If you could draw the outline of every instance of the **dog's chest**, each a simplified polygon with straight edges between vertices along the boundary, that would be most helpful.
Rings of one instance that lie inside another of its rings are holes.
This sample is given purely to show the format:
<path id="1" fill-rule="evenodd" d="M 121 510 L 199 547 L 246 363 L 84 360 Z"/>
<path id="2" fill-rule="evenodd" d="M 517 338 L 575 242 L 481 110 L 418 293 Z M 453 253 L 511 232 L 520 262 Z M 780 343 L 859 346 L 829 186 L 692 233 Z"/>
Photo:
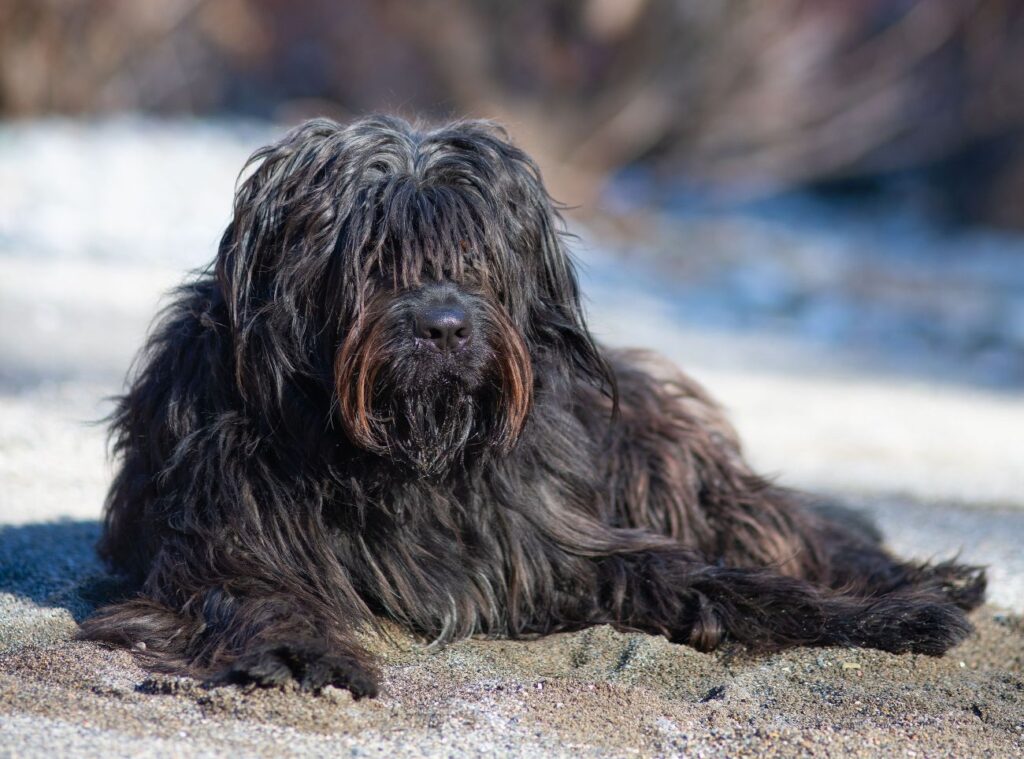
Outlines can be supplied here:
<path id="1" fill-rule="evenodd" d="M 407 489 L 392 494 L 392 500 L 366 510 L 362 525 L 358 529 L 339 532 L 340 554 L 360 593 L 373 608 L 431 637 L 446 640 L 480 632 L 505 634 L 531 627 L 531 609 L 545 606 L 543 597 L 550 595 L 560 573 L 558 554 L 549 539 L 524 515 L 522 507 L 488 487 L 439 489 L 437 488 Z"/>

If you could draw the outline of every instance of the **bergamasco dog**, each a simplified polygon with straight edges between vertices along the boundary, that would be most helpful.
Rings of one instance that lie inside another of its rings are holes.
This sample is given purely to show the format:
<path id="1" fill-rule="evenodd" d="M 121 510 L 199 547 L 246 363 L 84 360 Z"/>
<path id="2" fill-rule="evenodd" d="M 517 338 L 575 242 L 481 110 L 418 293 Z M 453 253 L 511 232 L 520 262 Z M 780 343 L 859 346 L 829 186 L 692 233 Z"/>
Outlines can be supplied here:
<path id="1" fill-rule="evenodd" d="M 253 155 L 237 189 L 232 216 L 211 266 L 179 289 L 156 325 L 112 416 L 112 441 L 120 465 L 108 496 L 100 552 L 113 568 L 129 578 L 135 590 L 83 622 L 81 637 L 131 648 L 149 667 L 221 683 L 345 687 L 358 697 L 377 693 L 378 675 L 364 638 L 388 619 L 436 645 L 473 635 L 523 637 L 604 624 L 659 635 L 706 652 L 728 642 L 761 653 L 794 646 L 852 646 L 940 655 L 972 629 L 964 613 L 982 602 L 985 579 L 977 567 L 903 562 L 886 551 L 870 522 L 761 478 L 745 464 L 736 435 L 717 406 L 696 382 L 645 352 L 606 349 L 589 332 L 562 221 L 534 162 L 494 124 L 468 120 L 429 130 L 392 117 L 370 117 L 345 125 L 322 119 L 309 121 Z"/>

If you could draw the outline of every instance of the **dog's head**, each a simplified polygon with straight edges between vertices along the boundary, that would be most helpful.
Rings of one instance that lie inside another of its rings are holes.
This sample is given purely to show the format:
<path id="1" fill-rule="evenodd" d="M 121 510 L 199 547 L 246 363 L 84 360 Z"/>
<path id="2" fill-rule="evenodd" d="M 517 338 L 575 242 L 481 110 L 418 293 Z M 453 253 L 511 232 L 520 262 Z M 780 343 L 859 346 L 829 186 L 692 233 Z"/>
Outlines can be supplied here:
<path id="1" fill-rule="evenodd" d="M 610 387 L 611 377 L 584 323 L 575 271 L 563 245 L 560 220 L 532 159 L 510 143 L 502 129 L 485 122 L 463 122 L 425 131 L 396 118 L 373 117 L 345 126 L 323 119 L 308 122 L 250 158 L 248 176 L 238 187 L 232 221 L 222 240 L 217 263 L 217 277 L 229 309 L 234 336 L 236 381 L 248 401 L 280 405 L 282 393 L 295 392 L 295 382 L 329 382 L 335 402 L 330 412 L 356 446 L 410 464 L 425 475 L 445 472 L 471 448 L 505 452 L 514 445 L 527 422 L 535 392 L 566 393 L 577 380 Z"/>

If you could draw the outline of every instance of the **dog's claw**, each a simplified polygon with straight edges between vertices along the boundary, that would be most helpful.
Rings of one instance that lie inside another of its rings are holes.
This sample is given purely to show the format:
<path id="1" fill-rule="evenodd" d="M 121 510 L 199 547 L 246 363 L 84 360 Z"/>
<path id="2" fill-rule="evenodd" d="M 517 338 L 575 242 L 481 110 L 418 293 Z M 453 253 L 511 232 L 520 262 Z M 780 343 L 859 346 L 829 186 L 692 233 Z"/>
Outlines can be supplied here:
<path id="1" fill-rule="evenodd" d="M 294 680 L 303 691 L 318 693 L 328 685 L 348 689 L 356 699 L 376 696 L 378 692 L 376 676 L 354 656 L 331 652 L 325 645 L 304 643 L 278 643 L 264 646 L 241 656 L 221 676 L 214 678 L 213 684 L 243 684 L 250 683 L 265 687 L 283 686 Z"/>

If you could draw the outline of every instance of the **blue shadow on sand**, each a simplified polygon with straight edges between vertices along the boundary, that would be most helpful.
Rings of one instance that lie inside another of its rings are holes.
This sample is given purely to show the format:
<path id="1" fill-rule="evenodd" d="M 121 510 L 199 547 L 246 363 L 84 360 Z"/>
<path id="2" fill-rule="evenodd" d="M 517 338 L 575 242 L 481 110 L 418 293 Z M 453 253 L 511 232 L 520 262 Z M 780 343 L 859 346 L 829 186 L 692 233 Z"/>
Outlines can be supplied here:
<path id="1" fill-rule="evenodd" d="M 67 609 L 78 623 L 97 607 L 125 593 L 127 588 L 123 580 L 108 573 L 96 554 L 95 547 L 102 526 L 98 520 L 65 521 L 0 526 L 0 593 L 8 593 L 45 607 L 59 607 Z"/>

